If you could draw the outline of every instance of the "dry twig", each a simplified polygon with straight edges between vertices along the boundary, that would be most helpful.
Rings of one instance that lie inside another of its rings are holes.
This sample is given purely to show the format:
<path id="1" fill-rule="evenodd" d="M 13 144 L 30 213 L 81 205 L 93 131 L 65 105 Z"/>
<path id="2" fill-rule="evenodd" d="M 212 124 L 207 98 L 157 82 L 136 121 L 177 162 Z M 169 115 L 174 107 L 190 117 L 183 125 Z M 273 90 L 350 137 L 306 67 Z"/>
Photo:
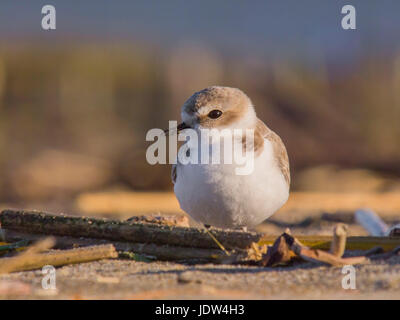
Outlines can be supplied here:
<path id="1" fill-rule="evenodd" d="M 344 224 L 340 223 L 334 227 L 333 236 L 330 252 L 335 256 L 340 257 L 344 254 L 346 246 L 347 228 L 348 227 Z"/>
<path id="2" fill-rule="evenodd" d="M 117 251 L 121 252 L 128 251 L 147 256 L 155 257 L 159 260 L 176 261 L 193 261 L 191 260 L 210 262 L 216 262 L 224 259 L 226 256 L 221 250 L 217 249 L 194 248 L 177 246 L 136 243 L 116 241 L 112 241 L 103 239 L 85 238 L 81 238 L 65 236 L 55 236 L 56 242 L 54 249 L 67 249 L 73 247 L 83 246 L 83 247 L 96 245 L 113 244 Z M 5 235 L 7 241 L 14 241 L 20 239 L 26 239 L 34 242 L 44 236 L 41 235 L 23 233 L 10 230 L 6 230 Z M 245 250 L 235 250 L 238 252 L 232 252 L 233 257 L 237 257 L 240 253 L 242 257 L 245 253 Z"/>
<path id="3" fill-rule="evenodd" d="M 42 252 L 49 249 L 53 247 L 55 242 L 54 238 L 50 237 L 49 238 L 41 239 L 36 243 L 29 247 L 24 251 L 15 257 L 9 258 L 2 258 L 0 261 L 0 274 L 5 273 L 13 272 L 19 269 L 20 265 L 30 261 L 35 254 Z"/>
<path id="4" fill-rule="evenodd" d="M 367 262 L 368 258 L 364 256 L 358 257 L 342 258 L 328 252 L 316 249 L 310 249 L 300 244 L 298 240 L 290 235 L 284 234 L 285 237 L 292 251 L 305 260 L 310 262 L 326 264 L 334 266 L 338 266 L 358 264 Z"/>
<path id="5" fill-rule="evenodd" d="M 62 236 L 80 237 L 105 239 L 115 241 L 122 241 L 138 243 L 150 243 L 162 245 L 166 245 L 201 248 L 218 248 L 218 245 L 212 240 L 204 229 L 168 226 L 146 223 L 142 223 L 82 217 L 62 216 L 58 216 L 40 212 L 31 211 L 5 210 L 0 213 L 0 221 L 2 228 L 22 232 L 38 234 L 48 234 Z M 229 250 L 238 248 L 243 249 L 249 248 L 253 242 L 258 242 L 262 235 L 252 232 L 245 232 L 237 230 L 225 230 L 212 228 L 212 233 L 220 242 L 225 248 Z"/>
<path id="6" fill-rule="evenodd" d="M 52 239 L 47 239 L 38 245 L 33 247 L 28 251 L 15 257 L 0 259 L 0 273 L 6 273 L 29 270 L 37 269 L 47 265 L 58 266 L 92 261 L 109 258 L 116 258 L 118 255 L 113 245 L 104 245 L 81 248 L 43 253 L 36 253 L 43 250 L 46 246 L 51 244 Z"/>

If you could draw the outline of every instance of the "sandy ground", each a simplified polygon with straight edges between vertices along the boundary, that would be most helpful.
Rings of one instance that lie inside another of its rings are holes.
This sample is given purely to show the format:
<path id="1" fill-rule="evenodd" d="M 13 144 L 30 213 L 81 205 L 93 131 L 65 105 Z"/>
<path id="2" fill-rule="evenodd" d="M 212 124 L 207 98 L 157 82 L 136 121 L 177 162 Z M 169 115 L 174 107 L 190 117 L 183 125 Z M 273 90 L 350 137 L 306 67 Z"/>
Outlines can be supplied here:
<path id="1" fill-rule="evenodd" d="M 43 275 L 41 270 L 17 273 L 0 276 L 0 299 L 182 299 L 362 299 L 400 299 L 400 254 L 385 260 L 375 260 L 369 264 L 356 266 L 356 289 L 343 289 L 342 284 L 342 268 L 319 266 L 310 263 L 300 262 L 290 266 L 270 268 L 250 266 L 215 265 L 189 265 L 167 262 L 140 262 L 121 259 L 100 261 L 89 263 L 61 267 L 56 269 L 56 290 L 46 290 L 42 288 Z M 349 218 L 349 235 L 366 235 L 365 231 L 351 220 L 354 211 L 350 205 L 341 210 L 340 196 L 334 201 L 323 198 L 320 202 L 304 199 L 305 195 L 299 195 L 297 205 L 293 202 L 284 210 L 273 216 L 270 222 L 263 224 L 256 229 L 271 235 L 280 235 L 289 224 L 293 234 L 330 235 L 336 222 L 321 219 L 327 200 L 330 205 L 331 212 L 340 212 Z M 361 197 L 379 205 L 379 199 L 384 202 L 387 210 L 378 213 L 390 224 L 399 222 L 400 216 L 398 208 L 400 197 L 391 196 Z M 120 217 L 132 216 L 127 209 Z M 152 200 L 155 205 L 160 205 L 160 201 Z M 100 216 L 107 216 L 106 209 Z M 110 203 L 108 209 L 114 211 Z M 170 202 L 169 196 L 163 195 Z M 392 200 L 392 207 L 387 203 Z M 358 194 L 355 199 L 361 199 Z M 351 205 L 357 207 L 359 203 Z"/>
<path id="2" fill-rule="evenodd" d="M 269 268 L 223 265 L 204 265 L 190 266 L 166 262 L 145 263 L 126 260 L 109 260 L 62 267 L 56 270 L 56 290 L 43 290 L 41 284 L 43 277 L 41 270 L 17 273 L 1 276 L 2 283 L 8 282 L 15 287 L 6 294 L 0 295 L 2 299 L 22 298 L 35 299 L 334 299 L 400 299 L 400 255 L 385 261 L 377 261 L 371 264 L 356 266 L 356 289 L 342 289 L 342 280 L 344 276 L 341 268 L 327 267 L 316 267 L 308 263 L 290 267 Z M 21 282 L 27 285 L 21 288 Z"/>

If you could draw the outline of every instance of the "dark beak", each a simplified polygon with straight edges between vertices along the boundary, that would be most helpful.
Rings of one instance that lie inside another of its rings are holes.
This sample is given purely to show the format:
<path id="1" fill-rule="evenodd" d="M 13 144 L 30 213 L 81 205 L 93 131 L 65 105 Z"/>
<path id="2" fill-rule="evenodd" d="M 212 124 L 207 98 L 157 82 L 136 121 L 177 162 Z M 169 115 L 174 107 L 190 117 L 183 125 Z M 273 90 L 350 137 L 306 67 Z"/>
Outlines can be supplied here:
<path id="1" fill-rule="evenodd" d="M 178 133 L 183 130 L 186 129 L 190 128 L 191 127 L 186 124 L 186 123 L 183 122 L 179 124 L 176 129 L 177 134 Z M 170 130 L 168 129 L 164 130 L 164 132 L 167 136 L 168 135 L 170 134 L 170 131 Z M 173 130 L 171 131 L 175 131 L 176 130 Z"/>
<path id="2" fill-rule="evenodd" d="M 182 130 L 190 128 L 190 126 L 183 122 L 177 126 L 177 131 L 180 132 Z"/>

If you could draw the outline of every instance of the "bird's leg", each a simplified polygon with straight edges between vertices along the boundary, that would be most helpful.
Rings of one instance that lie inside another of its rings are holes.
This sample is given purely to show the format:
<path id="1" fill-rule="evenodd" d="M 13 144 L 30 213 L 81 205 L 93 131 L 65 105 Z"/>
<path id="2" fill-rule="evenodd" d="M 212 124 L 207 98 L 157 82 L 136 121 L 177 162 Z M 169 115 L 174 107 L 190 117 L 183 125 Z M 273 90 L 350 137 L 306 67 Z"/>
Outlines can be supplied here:
<path id="1" fill-rule="evenodd" d="M 212 239 L 226 255 L 230 256 L 230 254 L 225 248 L 216 238 L 211 232 L 209 229 L 211 228 L 211 226 L 206 224 L 204 224 L 205 229 L 206 231 Z"/>

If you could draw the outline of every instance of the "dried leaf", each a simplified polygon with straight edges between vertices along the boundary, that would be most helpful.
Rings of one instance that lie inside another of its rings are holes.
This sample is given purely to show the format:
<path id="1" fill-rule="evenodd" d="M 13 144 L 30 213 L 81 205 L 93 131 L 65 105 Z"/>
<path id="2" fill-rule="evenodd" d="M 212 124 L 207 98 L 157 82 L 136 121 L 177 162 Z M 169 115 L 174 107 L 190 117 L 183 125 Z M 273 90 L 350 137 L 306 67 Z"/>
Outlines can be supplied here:
<path id="1" fill-rule="evenodd" d="M 261 261 L 261 265 L 269 267 L 280 264 L 285 264 L 289 262 L 295 255 L 293 251 L 291 251 L 290 246 L 287 241 L 285 235 L 289 235 L 285 233 L 276 239 L 272 247 L 268 247 L 267 253 L 263 257 Z"/>

